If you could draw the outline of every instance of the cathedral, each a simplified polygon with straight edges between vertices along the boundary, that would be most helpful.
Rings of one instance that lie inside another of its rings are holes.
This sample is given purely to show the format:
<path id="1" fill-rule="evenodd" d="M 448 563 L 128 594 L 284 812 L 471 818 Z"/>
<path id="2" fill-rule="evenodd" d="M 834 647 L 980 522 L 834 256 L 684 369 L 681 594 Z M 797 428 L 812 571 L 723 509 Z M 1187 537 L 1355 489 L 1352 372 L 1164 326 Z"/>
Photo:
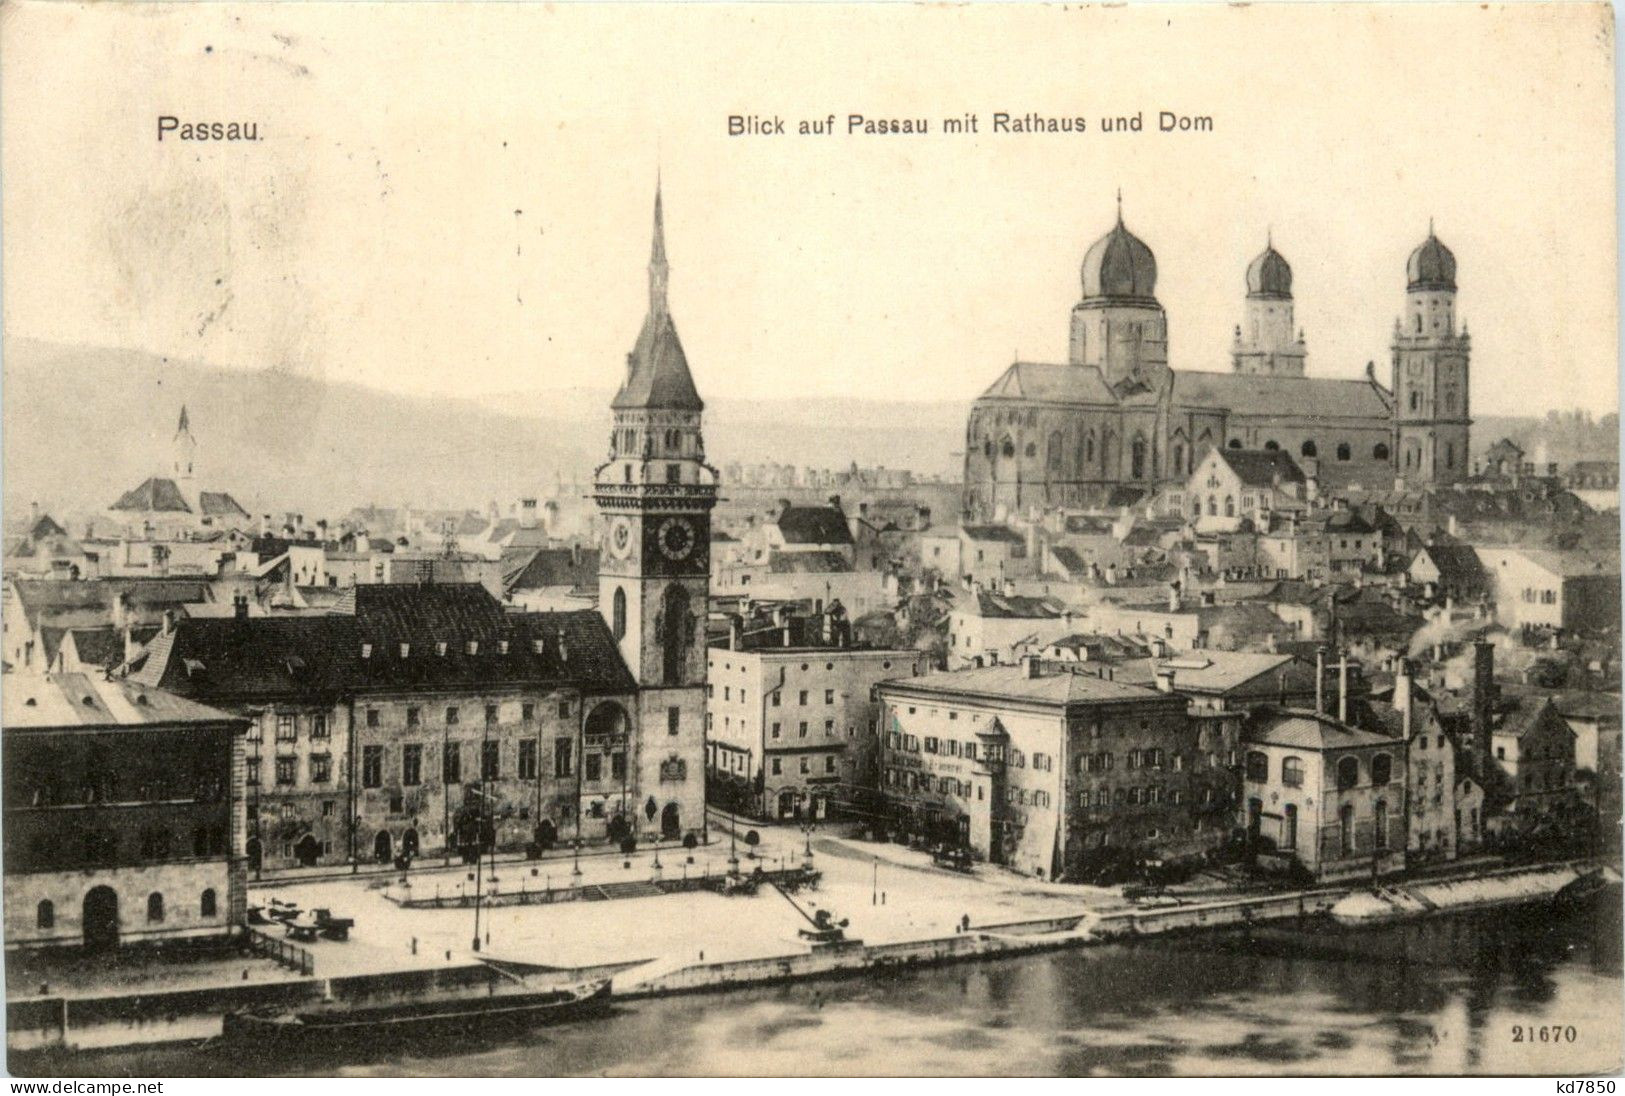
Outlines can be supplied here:
<path id="1" fill-rule="evenodd" d="M 1082 296 L 1071 312 L 1068 362 L 1014 362 L 976 401 L 967 420 L 963 508 L 967 522 L 1003 521 L 1036 508 L 1105 506 L 1124 486 L 1147 488 L 1183 480 L 1213 446 L 1286 451 L 1326 488 L 1443 485 L 1463 478 L 1469 470 L 1468 337 L 1455 326 L 1455 257 L 1432 232 L 1408 259 L 1406 314 L 1394 326 L 1391 382 L 1385 387 L 1370 364 L 1362 380 L 1309 376 L 1305 336 L 1294 324 L 1291 267 L 1270 241 L 1246 269 L 1243 321 L 1235 330 L 1229 372 L 1171 369 L 1167 315 L 1155 296 L 1157 265 L 1151 249 L 1124 226 L 1120 200 L 1116 225 L 1088 249 L 1081 266 Z"/>

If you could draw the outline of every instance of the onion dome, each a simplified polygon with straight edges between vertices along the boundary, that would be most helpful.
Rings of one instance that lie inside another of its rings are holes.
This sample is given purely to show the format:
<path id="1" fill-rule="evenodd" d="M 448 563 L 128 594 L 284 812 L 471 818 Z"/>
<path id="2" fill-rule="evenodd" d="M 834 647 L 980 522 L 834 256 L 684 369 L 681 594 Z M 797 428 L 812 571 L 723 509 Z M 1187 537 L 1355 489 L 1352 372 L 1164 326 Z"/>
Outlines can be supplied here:
<path id="1" fill-rule="evenodd" d="M 1452 252 L 1434 235 L 1430 224 L 1429 237 L 1411 253 L 1407 265 L 1408 289 L 1412 291 L 1423 290 L 1455 290 L 1456 261 Z"/>
<path id="2" fill-rule="evenodd" d="M 1248 298 L 1291 300 L 1292 273 L 1290 266 L 1281 254 L 1270 245 L 1250 263 L 1246 272 L 1247 294 Z"/>
<path id="3" fill-rule="evenodd" d="M 1156 263 L 1152 252 L 1146 244 L 1127 230 L 1123 222 L 1119 200 L 1118 220 L 1113 229 L 1089 248 L 1082 263 L 1082 284 L 1084 299 L 1125 299 L 1145 301 L 1154 298 L 1156 275 Z"/>

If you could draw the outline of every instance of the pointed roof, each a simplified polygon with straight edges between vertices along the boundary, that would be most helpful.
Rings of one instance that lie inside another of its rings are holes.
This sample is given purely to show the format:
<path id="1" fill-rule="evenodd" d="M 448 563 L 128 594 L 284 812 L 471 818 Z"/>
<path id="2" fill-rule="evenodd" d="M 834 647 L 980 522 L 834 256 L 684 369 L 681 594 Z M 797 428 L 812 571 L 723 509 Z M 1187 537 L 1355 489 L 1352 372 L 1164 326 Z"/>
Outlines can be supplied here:
<path id="1" fill-rule="evenodd" d="M 1132 301 L 1153 301 L 1157 271 L 1154 255 L 1146 244 L 1126 229 L 1122 216 L 1121 197 L 1119 192 L 1116 224 L 1109 233 L 1097 240 L 1087 251 L 1082 266 L 1083 299 L 1122 299 Z"/>
<path id="2" fill-rule="evenodd" d="M 183 403 L 180 413 L 178 425 L 176 433 L 177 437 L 184 434 L 190 435 L 189 423 L 189 419 L 187 407 Z"/>
<path id="3" fill-rule="evenodd" d="M 1428 238 L 1410 255 L 1407 265 L 1408 290 L 1455 290 L 1456 261 L 1454 255 L 1435 235 L 1430 221 Z"/>
<path id="4" fill-rule="evenodd" d="M 192 508 L 186 502 L 183 494 L 171 478 L 151 477 L 138 486 L 122 495 L 109 509 L 118 511 L 190 513 Z"/>
<path id="5" fill-rule="evenodd" d="M 657 183 L 650 267 L 650 308 L 633 350 L 628 357 L 628 374 L 611 404 L 615 410 L 650 409 L 702 411 L 704 406 L 695 386 L 666 299 L 667 266 L 664 241 L 662 197 Z"/>
<path id="6" fill-rule="evenodd" d="M 1290 266 L 1281 254 L 1269 243 L 1263 252 L 1254 259 L 1247 269 L 1246 276 L 1247 294 L 1248 298 L 1290 300 L 1292 296 L 1292 274 Z"/>

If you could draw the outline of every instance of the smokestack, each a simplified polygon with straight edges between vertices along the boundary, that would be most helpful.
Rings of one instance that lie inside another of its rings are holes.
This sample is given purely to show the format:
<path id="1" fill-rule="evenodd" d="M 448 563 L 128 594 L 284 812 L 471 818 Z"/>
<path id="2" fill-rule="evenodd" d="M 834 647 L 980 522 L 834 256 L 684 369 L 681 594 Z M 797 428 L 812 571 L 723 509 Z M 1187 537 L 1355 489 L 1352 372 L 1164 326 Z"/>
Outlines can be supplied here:
<path id="1" fill-rule="evenodd" d="M 1401 713 L 1402 727 L 1402 739 L 1408 743 L 1412 736 L 1412 681 L 1408 659 L 1399 658 L 1394 686 L 1393 705 Z"/>
<path id="2" fill-rule="evenodd" d="M 1338 722 L 1347 724 L 1348 674 L 1348 661 L 1346 651 L 1340 654 L 1339 667 L 1338 706 Z"/>
<path id="3" fill-rule="evenodd" d="M 1171 694 L 1174 690 L 1175 672 L 1172 668 L 1158 667 L 1155 672 L 1156 684 L 1158 691 Z"/>
<path id="4" fill-rule="evenodd" d="M 1324 646 L 1318 646 L 1316 650 L 1315 673 L 1315 710 L 1318 715 L 1324 712 L 1324 702 L 1325 650 Z"/>
<path id="5" fill-rule="evenodd" d="M 742 631 L 743 625 L 741 617 L 736 614 L 729 614 L 729 650 L 738 651 L 742 649 Z"/>

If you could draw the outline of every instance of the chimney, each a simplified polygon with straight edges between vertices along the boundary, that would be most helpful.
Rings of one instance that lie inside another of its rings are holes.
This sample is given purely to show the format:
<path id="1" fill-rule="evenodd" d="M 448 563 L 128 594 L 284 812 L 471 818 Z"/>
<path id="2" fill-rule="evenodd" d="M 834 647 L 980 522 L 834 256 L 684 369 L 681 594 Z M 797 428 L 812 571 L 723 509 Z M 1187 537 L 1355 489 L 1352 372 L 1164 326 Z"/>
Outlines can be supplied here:
<path id="1" fill-rule="evenodd" d="M 165 609 L 162 614 L 162 633 L 165 635 L 170 635 L 174 632 L 176 620 L 176 615 L 174 609 Z"/>
<path id="2" fill-rule="evenodd" d="M 1492 644 L 1481 639 L 1474 644 L 1473 680 L 1470 716 L 1474 750 L 1480 763 L 1479 777 L 1481 781 L 1488 775 L 1492 761 L 1492 726 L 1496 689 L 1494 681 L 1494 648 Z"/>
<path id="3" fill-rule="evenodd" d="M 249 616 L 249 600 L 246 594 L 240 592 L 233 595 L 234 618 L 238 620 L 246 620 Z"/>
<path id="4" fill-rule="evenodd" d="M 1317 646 L 1315 664 L 1315 710 L 1317 714 L 1324 713 L 1325 646 Z"/>
<path id="5" fill-rule="evenodd" d="M 139 646 L 135 639 L 133 627 L 127 626 L 123 628 L 123 638 L 124 656 L 125 662 L 133 659 L 138 652 Z"/>
<path id="6" fill-rule="evenodd" d="M 1408 743 L 1413 735 L 1412 718 L 1412 680 L 1408 658 L 1399 658 L 1397 665 L 1394 687 L 1393 705 L 1401 714 L 1402 739 Z"/>
<path id="7" fill-rule="evenodd" d="M 1175 614 L 1181 610 L 1181 602 L 1180 585 L 1178 581 L 1170 583 L 1169 592 L 1168 611 Z"/>
<path id="8" fill-rule="evenodd" d="M 1347 724 L 1348 696 L 1348 659 L 1346 650 L 1340 653 L 1339 666 L 1338 701 L 1338 723 Z"/>
<path id="9" fill-rule="evenodd" d="M 1157 667 L 1155 671 L 1156 687 L 1158 691 L 1165 693 L 1172 693 L 1174 689 L 1175 672 L 1172 668 L 1164 667 Z"/>
<path id="10" fill-rule="evenodd" d="M 1042 669 L 1039 657 L 1035 654 L 1022 655 L 1021 661 L 1023 676 L 1027 679 L 1036 679 L 1042 677 Z"/>
<path id="11" fill-rule="evenodd" d="M 40 515 L 40 507 L 38 501 L 30 502 L 30 530 L 38 523 Z"/>
<path id="12" fill-rule="evenodd" d="M 842 506 L 841 498 L 839 494 L 834 494 L 829 496 L 828 500 L 830 507 L 839 512 L 844 513 Z"/>
<path id="13" fill-rule="evenodd" d="M 729 628 L 729 636 L 728 649 L 732 651 L 738 651 L 742 649 L 742 641 L 743 621 L 739 614 L 730 614 L 728 618 Z"/>

